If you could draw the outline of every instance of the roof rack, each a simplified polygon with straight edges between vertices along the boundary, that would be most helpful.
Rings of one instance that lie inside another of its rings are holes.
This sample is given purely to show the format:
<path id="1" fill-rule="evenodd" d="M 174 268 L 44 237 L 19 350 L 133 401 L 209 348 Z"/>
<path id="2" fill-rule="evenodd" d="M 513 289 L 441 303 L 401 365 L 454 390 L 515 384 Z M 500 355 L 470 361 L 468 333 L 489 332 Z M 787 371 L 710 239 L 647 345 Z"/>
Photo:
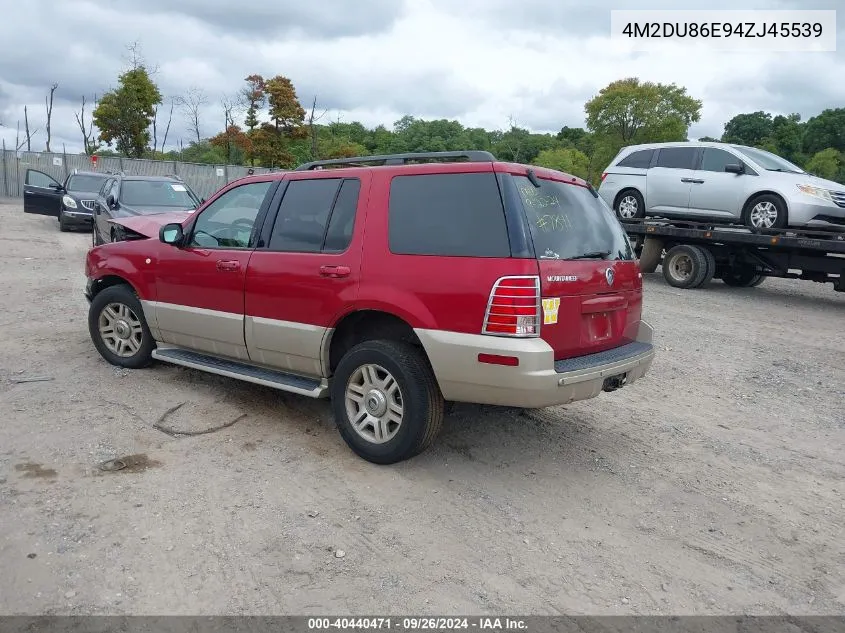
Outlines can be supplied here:
<path id="1" fill-rule="evenodd" d="M 461 151 L 427 152 L 366 156 L 315 161 L 303 164 L 297 167 L 294 171 L 302 171 L 320 169 L 329 166 L 345 166 L 349 167 L 364 166 L 369 163 L 375 163 L 383 165 L 403 165 L 415 161 L 422 161 L 433 162 L 439 160 L 464 159 L 468 162 L 493 162 L 497 160 L 491 152 L 471 150 L 473 151 Z"/>

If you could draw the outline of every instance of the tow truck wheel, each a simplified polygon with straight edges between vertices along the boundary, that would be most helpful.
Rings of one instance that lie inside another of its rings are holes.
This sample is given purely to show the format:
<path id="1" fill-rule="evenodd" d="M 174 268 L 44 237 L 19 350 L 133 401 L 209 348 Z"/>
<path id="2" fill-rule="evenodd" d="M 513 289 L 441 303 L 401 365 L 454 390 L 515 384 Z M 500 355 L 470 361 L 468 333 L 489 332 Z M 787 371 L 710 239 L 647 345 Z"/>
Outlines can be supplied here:
<path id="1" fill-rule="evenodd" d="M 639 256 L 639 266 L 642 273 L 654 273 L 660 261 L 664 248 L 663 242 L 658 239 L 650 237 L 645 237 Z"/>
<path id="2" fill-rule="evenodd" d="M 699 285 L 699 287 L 703 287 L 709 284 L 715 276 L 717 266 L 715 257 L 709 248 L 699 246 L 698 248 L 704 255 L 707 261 L 707 271 L 703 279 Z"/>
<path id="3" fill-rule="evenodd" d="M 722 281 L 727 285 L 731 287 L 755 287 L 759 285 L 765 280 L 765 276 L 759 274 L 752 268 L 734 268 L 724 272 L 722 276 Z"/>
<path id="4" fill-rule="evenodd" d="M 677 245 L 669 250 L 664 257 L 662 265 L 663 276 L 671 286 L 685 289 L 698 287 L 708 273 L 708 260 L 703 250 L 696 246 L 684 245 Z"/>

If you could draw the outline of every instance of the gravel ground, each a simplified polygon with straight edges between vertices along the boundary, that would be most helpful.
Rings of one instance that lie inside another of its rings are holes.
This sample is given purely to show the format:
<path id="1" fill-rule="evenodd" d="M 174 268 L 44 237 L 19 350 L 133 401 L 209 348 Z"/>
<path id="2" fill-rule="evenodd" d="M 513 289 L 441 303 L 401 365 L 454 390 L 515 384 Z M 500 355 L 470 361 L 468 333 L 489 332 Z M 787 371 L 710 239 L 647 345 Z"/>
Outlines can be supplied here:
<path id="1" fill-rule="evenodd" d="M 83 261 L 90 235 L 59 233 L 56 219 L 23 215 L 18 204 L 0 204 L 0 613 L 13 614 L 502 614 L 841 614 L 845 608 L 845 467 L 840 453 L 845 437 L 845 296 L 824 285 L 770 279 L 754 290 L 731 289 L 717 282 L 699 291 L 675 291 L 656 274 L 647 278 L 645 317 L 656 329 L 657 358 L 648 377 L 622 390 L 571 406 L 535 411 L 458 406 L 435 447 L 416 459 L 389 468 L 371 465 L 354 456 L 334 430 L 327 404 L 164 364 L 140 371 L 118 370 L 99 358 L 87 335 Z M 236 420 L 227 428 L 203 435 L 172 437 L 153 425 L 191 432 Z M 103 472 L 98 462 L 133 455 L 124 470 Z"/>

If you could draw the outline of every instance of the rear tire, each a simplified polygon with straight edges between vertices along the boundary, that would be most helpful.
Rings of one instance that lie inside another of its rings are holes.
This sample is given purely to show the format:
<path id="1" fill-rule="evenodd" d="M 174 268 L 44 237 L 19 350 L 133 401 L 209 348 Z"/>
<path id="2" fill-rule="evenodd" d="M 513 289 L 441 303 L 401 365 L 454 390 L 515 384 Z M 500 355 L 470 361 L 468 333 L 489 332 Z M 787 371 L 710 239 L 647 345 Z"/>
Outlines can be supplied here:
<path id="1" fill-rule="evenodd" d="M 331 388 L 332 406 L 336 423 L 343 439 L 356 454 L 370 462 L 383 465 L 396 463 L 410 458 L 424 451 L 433 441 L 441 429 L 444 413 L 444 401 L 432 370 L 424 354 L 416 347 L 407 343 L 388 340 L 370 340 L 357 345 L 343 356 L 334 375 Z"/>
<path id="2" fill-rule="evenodd" d="M 618 218 L 622 221 L 645 217 L 645 209 L 644 200 L 640 192 L 634 189 L 628 189 L 622 191 L 617 197 L 614 206 L 614 210 Z"/>
<path id="3" fill-rule="evenodd" d="M 707 261 L 707 272 L 698 287 L 703 287 L 709 284 L 715 276 L 717 267 L 715 257 L 711 251 L 708 248 L 701 246 L 696 247 L 703 253 Z"/>
<path id="4" fill-rule="evenodd" d="M 685 245 L 678 245 L 669 250 L 665 256 L 662 265 L 663 275 L 669 285 L 678 288 L 686 289 L 698 287 L 708 273 L 708 260 L 703 250 L 695 246 Z"/>
<path id="5" fill-rule="evenodd" d="M 664 247 L 663 241 L 652 237 L 646 237 L 639 258 L 639 266 L 642 273 L 654 273 L 660 263 Z"/>
<path id="6" fill-rule="evenodd" d="M 726 270 L 722 276 L 722 281 L 727 285 L 731 287 L 740 287 L 745 288 L 758 286 L 765 281 L 765 276 L 759 274 L 752 268 L 736 268 Z"/>

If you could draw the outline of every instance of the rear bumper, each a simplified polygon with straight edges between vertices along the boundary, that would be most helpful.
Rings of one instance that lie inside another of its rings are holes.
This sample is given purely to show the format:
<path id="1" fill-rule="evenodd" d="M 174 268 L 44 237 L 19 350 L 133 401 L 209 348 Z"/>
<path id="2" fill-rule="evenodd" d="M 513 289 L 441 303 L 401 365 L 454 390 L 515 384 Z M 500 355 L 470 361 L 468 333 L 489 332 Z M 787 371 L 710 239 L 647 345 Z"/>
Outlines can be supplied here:
<path id="1" fill-rule="evenodd" d="M 648 372 L 655 354 L 652 342 L 652 328 L 642 320 L 635 342 L 605 352 L 554 362 L 554 351 L 542 339 L 513 339 L 430 330 L 417 330 L 418 335 L 430 359 L 444 398 L 455 401 L 527 408 L 539 408 L 570 403 L 595 397 L 605 390 L 610 390 L 633 383 Z M 479 353 L 515 357 L 519 360 L 518 366 L 495 365 L 479 362 Z"/>

